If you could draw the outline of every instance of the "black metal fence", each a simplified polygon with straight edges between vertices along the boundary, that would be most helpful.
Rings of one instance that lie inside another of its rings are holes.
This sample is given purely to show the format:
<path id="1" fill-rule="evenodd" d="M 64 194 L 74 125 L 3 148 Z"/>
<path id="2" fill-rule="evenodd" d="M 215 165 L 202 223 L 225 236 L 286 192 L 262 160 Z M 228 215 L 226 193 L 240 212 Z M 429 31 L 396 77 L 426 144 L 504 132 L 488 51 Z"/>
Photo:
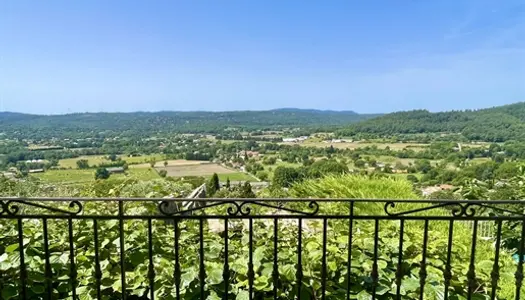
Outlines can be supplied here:
<path id="1" fill-rule="evenodd" d="M 188 199 L 56 198 L 0 198 L 0 293 L 2 299 L 285 299 L 522 299 L 525 228 L 524 201 L 379 200 L 349 199 Z"/>

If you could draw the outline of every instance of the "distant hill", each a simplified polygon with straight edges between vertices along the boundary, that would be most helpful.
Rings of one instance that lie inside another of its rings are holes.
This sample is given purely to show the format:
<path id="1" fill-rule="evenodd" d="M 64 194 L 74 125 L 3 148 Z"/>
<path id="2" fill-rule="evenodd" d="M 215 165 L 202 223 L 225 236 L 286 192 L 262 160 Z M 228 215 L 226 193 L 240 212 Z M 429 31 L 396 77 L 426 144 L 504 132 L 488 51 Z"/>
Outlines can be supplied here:
<path id="1" fill-rule="evenodd" d="M 282 112 L 288 112 L 305 113 L 326 114 L 351 115 L 357 115 L 359 114 L 353 111 L 346 111 L 326 110 L 308 109 L 288 108 L 278 108 L 280 109 L 275 109 L 271 111 Z M 376 114 L 376 116 L 378 115 L 380 114 Z"/>
<path id="2" fill-rule="evenodd" d="M 151 135 L 161 133 L 215 133 L 231 127 L 257 129 L 302 128 L 341 126 L 379 116 L 374 114 L 363 115 L 350 111 L 327 111 L 287 108 L 265 111 L 196 112 L 180 112 L 172 111 L 150 112 L 116 113 L 79 113 L 60 115 L 35 115 L 7 112 L 0 112 L 0 132 L 9 137 L 27 138 L 36 137 L 44 138 L 57 137 L 67 137 L 79 134 L 86 136 L 104 133 L 134 134 Z"/>
<path id="3" fill-rule="evenodd" d="M 403 111 L 384 115 L 348 126 L 348 127 L 339 131 L 338 134 L 350 136 L 360 133 L 370 134 L 380 136 L 390 136 L 398 134 L 433 133 L 460 133 L 470 140 L 500 142 L 510 140 L 525 140 L 525 101 L 520 103 L 484 109 L 476 110 L 455 111 L 432 113 L 426 110 Z"/>

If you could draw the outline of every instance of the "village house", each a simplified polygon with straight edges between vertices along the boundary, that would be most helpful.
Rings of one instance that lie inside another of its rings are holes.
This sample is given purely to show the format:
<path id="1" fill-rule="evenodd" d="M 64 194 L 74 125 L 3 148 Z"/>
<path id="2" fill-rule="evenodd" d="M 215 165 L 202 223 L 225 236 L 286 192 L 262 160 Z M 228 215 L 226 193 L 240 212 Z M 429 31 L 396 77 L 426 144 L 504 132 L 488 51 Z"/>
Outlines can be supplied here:
<path id="1" fill-rule="evenodd" d="M 436 192 L 441 191 L 447 190 L 451 190 L 455 187 L 454 186 L 447 184 L 440 184 L 442 185 L 431 186 L 423 188 L 422 189 L 422 195 L 424 196 L 428 196 Z"/>

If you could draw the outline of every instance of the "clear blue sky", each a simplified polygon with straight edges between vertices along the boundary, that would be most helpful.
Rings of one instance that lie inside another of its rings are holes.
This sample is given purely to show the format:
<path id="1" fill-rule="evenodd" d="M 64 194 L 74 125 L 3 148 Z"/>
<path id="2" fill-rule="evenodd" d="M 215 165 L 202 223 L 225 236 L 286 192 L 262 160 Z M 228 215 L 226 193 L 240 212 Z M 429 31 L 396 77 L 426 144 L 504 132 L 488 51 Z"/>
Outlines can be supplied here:
<path id="1" fill-rule="evenodd" d="M 513 0 L 365 1 L 250 1 L 183 0 L 179 1 L 134 1 L 128 0 L 52 1 L 4 0 L 0 6 L 0 110 L 36 113 L 56 113 L 98 111 L 219 110 L 267 109 L 289 107 L 349 110 L 365 113 L 425 108 L 433 111 L 484 107 L 525 101 L 525 0 Z"/>

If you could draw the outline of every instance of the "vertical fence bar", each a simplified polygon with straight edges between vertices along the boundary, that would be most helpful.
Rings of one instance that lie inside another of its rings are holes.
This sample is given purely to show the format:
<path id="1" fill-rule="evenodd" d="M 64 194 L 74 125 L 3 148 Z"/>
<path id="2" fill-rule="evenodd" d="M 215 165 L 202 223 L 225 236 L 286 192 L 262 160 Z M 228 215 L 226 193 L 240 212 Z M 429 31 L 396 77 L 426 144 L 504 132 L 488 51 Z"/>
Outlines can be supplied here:
<path id="1" fill-rule="evenodd" d="M 199 258 L 200 262 L 199 269 L 200 293 L 201 299 L 205 299 L 205 273 L 204 254 L 204 236 L 203 229 L 204 223 L 203 225 L 204 220 L 203 219 L 199 219 Z"/>
<path id="2" fill-rule="evenodd" d="M 450 282 L 452 278 L 451 265 L 451 255 L 452 251 L 453 237 L 454 221 L 450 219 L 449 226 L 448 239 L 446 264 L 444 272 L 444 300 L 447 300 L 448 298 Z"/>
<path id="3" fill-rule="evenodd" d="M 425 219 L 424 226 L 424 234 L 423 239 L 422 260 L 420 266 L 420 270 L 419 274 L 420 280 L 420 299 L 423 300 L 424 298 L 424 289 L 426 281 L 427 274 L 426 267 L 426 255 L 427 251 L 428 235 L 428 229 L 429 221 Z"/>
<path id="4" fill-rule="evenodd" d="M 476 249 L 478 237 L 493 235 L 495 230 L 488 230 L 488 221 L 481 221 L 489 218 L 469 216 L 462 221 L 472 222 L 472 236 L 469 263 L 467 274 L 467 299 L 475 299 L 479 292 L 485 294 L 487 298 L 496 299 L 500 277 L 500 268 L 499 263 L 502 244 L 502 226 L 504 218 L 491 218 L 496 226 L 495 252 L 491 275 L 491 286 L 487 281 L 480 289 L 476 276 Z M 53 220 L 60 219 L 67 221 L 69 265 L 67 272 L 71 276 L 66 284 L 71 286 L 72 299 L 77 298 L 78 273 L 76 255 L 81 249 L 75 245 L 73 224 L 75 217 L 70 215 L 35 215 L 26 217 L 42 221 L 45 276 L 45 297 L 49 298 L 56 297 L 56 285 L 53 281 L 57 274 L 53 274 L 50 252 L 54 251 L 54 244 L 49 234 L 53 234 L 54 225 Z M 327 245 L 328 225 L 335 226 L 327 220 L 338 216 L 320 215 L 314 217 L 323 220 L 320 294 L 314 295 L 318 299 L 331 298 L 332 285 L 328 277 L 329 271 Z M 280 279 L 278 263 L 279 219 L 288 216 L 265 216 L 269 219 L 274 218 L 273 239 L 273 269 L 272 274 L 274 300 L 284 295 L 279 289 L 286 287 Z M 226 300 L 230 298 L 229 290 L 232 271 L 229 265 L 229 254 L 235 245 L 230 238 L 228 224 L 230 217 L 220 216 L 216 218 L 224 219 L 224 267 L 222 276 L 224 281 L 224 292 L 221 296 Z M 122 290 L 122 299 L 130 298 L 126 293 L 126 281 L 125 240 L 124 220 L 134 217 L 124 215 L 124 200 L 117 200 L 119 205 L 119 220 L 120 263 Z M 371 295 L 373 299 L 379 298 L 377 289 L 379 285 L 378 252 L 381 241 L 379 235 L 380 225 L 379 218 L 371 216 L 367 220 L 374 221 L 374 238 L 373 261 L 371 273 Z M 20 256 L 20 297 L 25 298 L 30 297 L 27 290 L 28 278 L 24 245 L 23 218 L 14 216 L 18 222 L 18 240 Z M 419 299 L 424 299 L 427 274 L 428 249 L 429 237 L 429 219 L 424 219 L 424 231 L 419 274 Z M 297 298 L 300 300 L 303 276 L 303 219 L 307 216 L 291 216 L 298 219 L 297 261 L 296 286 L 291 287 L 292 291 L 297 291 Z M 148 252 L 149 256 L 148 275 L 150 300 L 155 298 L 155 271 L 153 239 L 153 216 L 141 217 L 138 218 L 147 220 L 148 232 Z M 519 255 L 515 274 L 515 299 L 521 299 L 523 280 L 523 265 L 525 258 L 525 219 L 521 221 L 521 237 L 517 251 Z M 204 252 L 204 218 L 199 218 L 199 271 L 200 295 L 203 299 L 210 294 L 211 287 L 206 287 L 206 276 Z M 405 222 L 411 218 L 399 217 L 400 231 L 398 244 L 399 248 L 395 278 L 397 299 L 401 299 L 401 285 L 403 281 L 404 237 Z M 100 264 L 99 221 L 111 218 L 107 216 L 100 216 L 98 220 L 93 217 L 94 234 L 96 297 L 101 300 L 101 288 L 102 274 Z M 444 269 L 444 290 L 443 299 L 449 299 L 449 289 L 452 278 L 451 263 L 454 234 L 454 220 L 450 218 L 449 223 L 446 262 Z M 179 217 L 169 217 L 175 220 L 174 240 L 175 252 L 175 269 L 174 273 L 177 299 L 180 299 L 181 278 Z M 248 269 L 249 299 L 255 298 L 253 255 L 253 219 L 249 217 L 249 261 Z M 348 238 L 347 287 L 346 298 L 350 298 L 350 290 L 352 247 L 352 239 L 354 223 L 354 202 L 350 202 L 350 212 Z M 344 289 L 341 285 L 338 297 L 343 298 Z M 428 217 L 444 222 L 442 218 Z"/>
<path id="5" fill-rule="evenodd" d="M 273 280 L 273 297 L 274 299 L 278 299 L 277 292 L 278 294 L 278 283 L 279 279 L 278 264 L 277 265 L 278 257 L 278 219 L 274 217 L 274 233 L 273 240 L 274 238 L 273 249 L 273 270 L 272 274 Z"/>
<path id="6" fill-rule="evenodd" d="M 327 218 L 323 219 L 323 231 L 322 260 L 321 281 L 322 291 L 322 295 L 321 300 L 325 300 L 326 296 L 326 290 L 327 264 L 326 260 L 327 260 L 326 254 L 327 248 L 327 232 L 328 222 Z"/>
<path id="7" fill-rule="evenodd" d="M 374 251 L 373 258 L 372 275 L 371 273 L 372 281 L 372 299 L 376 299 L 376 291 L 378 283 L 379 276 L 378 271 L 378 266 L 377 262 L 378 258 L 379 236 L 379 220 L 375 218 L 374 241 Z"/>
<path id="8" fill-rule="evenodd" d="M 52 299 L 52 274 L 50 260 L 48 233 L 47 218 L 42 218 L 43 228 L 44 247 L 45 263 L 45 272 L 46 290 L 48 299 Z"/>
<path id="9" fill-rule="evenodd" d="M 297 263 L 297 300 L 300 300 L 303 276 L 302 259 L 302 220 L 300 217 L 298 220 L 298 235 L 297 254 L 298 258 Z"/>
<path id="10" fill-rule="evenodd" d="M 348 246 L 347 267 L 347 282 L 346 299 L 349 300 L 350 298 L 351 277 L 352 253 L 352 249 L 353 229 L 353 225 L 354 205 L 354 201 L 350 201 L 350 218 L 349 223 L 348 242 Z"/>
<path id="11" fill-rule="evenodd" d="M 228 300 L 229 293 L 229 282 L 230 276 L 229 261 L 228 256 L 229 258 L 228 249 L 228 218 L 224 218 L 224 244 L 225 242 L 224 251 L 224 268 L 223 272 L 224 288 L 224 300 Z"/>
<path id="12" fill-rule="evenodd" d="M 396 273 L 396 296 L 398 300 L 400 300 L 402 296 L 401 293 L 401 286 L 403 275 L 402 271 L 403 253 L 404 228 L 404 224 L 405 220 L 401 218 L 400 223 L 400 231 L 399 244 L 398 248 L 399 250 L 398 259 L 398 263 Z"/>
<path id="13" fill-rule="evenodd" d="M 474 291 L 476 282 L 475 265 L 475 260 L 476 248 L 477 238 L 478 220 L 474 220 L 473 225 L 472 243 L 470 260 L 469 269 L 467 273 L 468 287 L 468 291 L 467 298 L 468 300 L 472 299 L 472 294 Z"/>
<path id="14" fill-rule="evenodd" d="M 175 258 L 174 275 L 176 294 L 176 300 L 180 300 L 180 290 L 181 274 L 179 256 L 179 238 L 180 240 L 179 233 L 179 219 L 174 219 L 174 240 Z"/>
<path id="15" fill-rule="evenodd" d="M 101 292 L 101 282 L 102 274 L 100 266 L 99 247 L 98 227 L 98 223 L 97 219 L 93 219 L 94 233 L 94 243 L 95 265 L 95 275 L 96 289 L 97 299 L 102 299 Z"/>
<path id="16" fill-rule="evenodd" d="M 69 246 L 70 252 L 70 273 L 71 283 L 72 295 L 72 299 L 76 299 L 76 285 L 77 273 L 75 261 L 74 247 L 73 234 L 73 222 L 72 218 L 69 218 L 68 221 Z"/>
<path id="17" fill-rule="evenodd" d="M 249 291 L 249 300 L 252 300 L 254 296 L 253 293 L 254 293 L 253 289 L 254 281 L 254 275 L 253 254 L 253 220 L 251 217 L 249 220 L 249 256 L 248 271 Z"/>
<path id="18" fill-rule="evenodd" d="M 149 265 L 148 276 L 149 280 L 150 298 L 150 299 L 154 300 L 155 280 L 155 273 L 153 259 L 153 252 L 152 231 L 152 219 L 148 218 L 148 245 Z"/>
<path id="19" fill-rule="evenodd" d="M 518 263 L 517 270 L 515 274 L 516 282 L 516 299 L 520 299 L 521 294 L 521 290 L 523 279 L 523 266 L 524 258 L 525 250 L 524 252 L 525 244 L 525 219 L 523 219 L 522 222 L 522 229 L 520 245 L 519 252 L 519 258 Z"/>
<path id="20" fill-rule="evenodd" d="M 499 258 L 501 243 L 501 239 L 502 221 L 497 221 L 497 233 L 495 247 L 495 255 L 493 268 L 491 274 L 492 291 L 491 292 L 491 300 L 495 300 L 497 291 L 498 283 L 500 275 L 499 270 Z"/>
<path id="21" fill-rule="evenodd" d="M 25 262 L 24 248 L 23 233 L 23 225 L 22 220 L 20 217 L 17 221 L 18 229 L 18 241 L 19 245 L 20 265 L 20 272 L 21 286 L 21 290 L 20 294 L 22 299 L 26 299 L 27 294 L 26 289 L 27 278 L 27 274 Z"/>
<path id="22" fill-rule="evenodd" d="M 122 299 L 125 300 L 126 298 L 126 285 L 125 262 L 125 255 L 124 232 L 124 221 L 123 217 L 124 213 L 123 201 L 119 199 L 119 209 L 118 207 L 119 215 L 119 228 L 120 258 L 120 265 L 121 277 L 122 295 Z"/>

